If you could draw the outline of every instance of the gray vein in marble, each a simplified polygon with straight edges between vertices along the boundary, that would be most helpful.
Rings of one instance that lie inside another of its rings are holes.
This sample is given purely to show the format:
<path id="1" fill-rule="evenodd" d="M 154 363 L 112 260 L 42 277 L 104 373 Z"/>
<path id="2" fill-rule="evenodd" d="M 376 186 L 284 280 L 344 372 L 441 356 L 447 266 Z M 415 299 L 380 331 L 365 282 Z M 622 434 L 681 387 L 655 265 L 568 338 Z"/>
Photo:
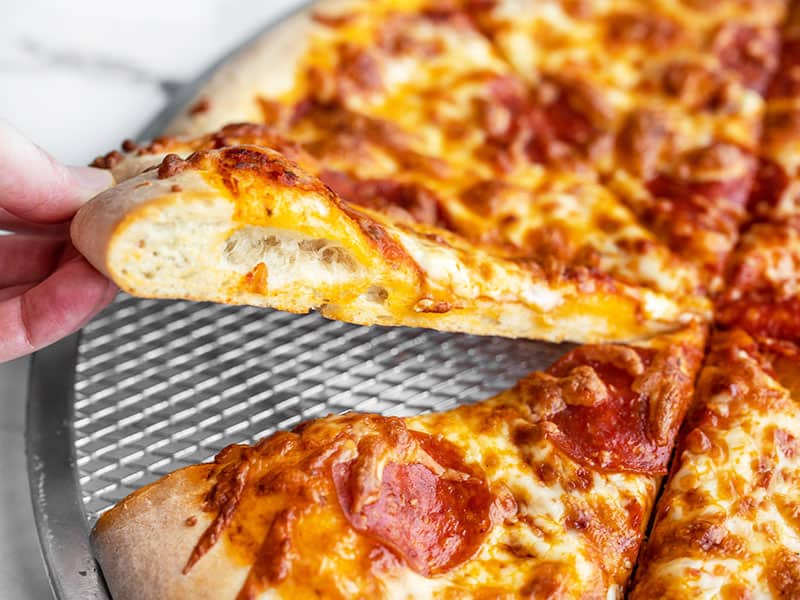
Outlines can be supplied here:
<path id="1" fill-rule="evenodd" d="M 22 40 L 18 46 L 28 56 L 38 61 L 40 66 L 49 67 L 61 67 L 123 78 L 136 83 L 143 83 L 155 85 L 171 99 L 186 83 L 180 80 L 164 77 L 160 77 L 135 65 L 111 58 L 85 54 L 72 51 L 47 47 L 33 40 Z"/>

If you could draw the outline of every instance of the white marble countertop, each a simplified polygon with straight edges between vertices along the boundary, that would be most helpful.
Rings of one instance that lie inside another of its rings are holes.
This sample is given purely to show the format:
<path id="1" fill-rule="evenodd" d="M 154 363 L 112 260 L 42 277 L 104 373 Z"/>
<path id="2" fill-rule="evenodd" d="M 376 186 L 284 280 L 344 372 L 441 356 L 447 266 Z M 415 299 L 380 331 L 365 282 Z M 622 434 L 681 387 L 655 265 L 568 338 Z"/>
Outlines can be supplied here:
<path id="1" fill-rule="evenodd" d="M 62 1 L 56 0 L 29 0 L 25 3 L 0 0 L 0 115 L 64 163 L 85 164 L 95 156 L 117 147 L 122 139 L 135 136 L 182 85 L 203 70 L 211 62 L 271 20 L 303 2 L 298 0 L 138 0 L 134 4 L 101 0 Z M 0 557 L 0 598 L 37 599 L 51 597 L 35 533 L 24 458 L 24 424 L 27 359 L 0 364 Z"/>

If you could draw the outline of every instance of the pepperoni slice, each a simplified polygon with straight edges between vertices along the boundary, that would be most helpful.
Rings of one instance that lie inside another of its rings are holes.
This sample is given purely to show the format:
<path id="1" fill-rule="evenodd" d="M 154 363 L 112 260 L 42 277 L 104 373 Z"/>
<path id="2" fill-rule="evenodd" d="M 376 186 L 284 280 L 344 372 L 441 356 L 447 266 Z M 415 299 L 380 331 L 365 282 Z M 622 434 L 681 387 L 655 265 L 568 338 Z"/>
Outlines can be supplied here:
<path id="1" fill-rule="evenodd" d="M 800 39 L 788 39 L 783 42 L 781 52 L 780 63 L 770 83 L 767 96 L 770 98 L 795 98 L 800 96 Z"/>
<path id="2" fill-rule="evenodd" d="M 633 390 L 635 375 L 618 362 L 614 364 L 600 360 L 594 355 L 590 358 L 586 355 L 592 350 L 582 347 L 571 352 L 548 369 L 546 373 L 558 377 L 567 377 L 577 367 L 587 366 L 592 368 L 606 386 L 607 393 L 601 402 L 592 403 L 568 404 L 561 410 L 547 418 L 556 428 L 548 428 L 546 434 L 554 443 L 575 460 L 593 468 L 608 472 L 628 471 L 651 474 L 666 474 L 672 444 L 660 445 L 653 442 L 648 434 L 648 397 Z M 639 357 L 645 370 L 652 361 L 656 352 L 646 349 L 632 349 Z"/>
<path id="3" fill-rule="evenodd" d="M 529 116 L 530 128 L 533 134 L 532 139 L 527 148 L 529 156 L 536 162 L 548 164 L 556 163 L 565 158 L 574 151 L 585 154 L 592 141 L 600 135 L 599 130 L 592 125 L 589 119 L 568 104 L 563 94 L 559 94 L 557 100 L 548 104 L 540 111 L 532 111 Z"/>
<path id="4" fill-rule="evenodd" d="M 725 181 L 697 182 L 689 181 L 667 174 L 661 173 L 646 183 L 647 188 L 658 201 L 648 218 L 657 230 L 664 230 L 671 248 L 679 250 L 693 237 L 698 230 L 715 231 L 733 235 L 737 229 L 747 198 L 750 182 L 741 178 Z"/>
<path id="5" fill-rule="evenodd" d="M 645 217 L 653 229 L 661 233 L 671 248 L 680 253 L 688 253 L 696 259 L 695 252 L 698 248 L 696 234 L 703 231 L 719 233 L 727 239 L 733 240 L 743 219 L 755 170 L 755 160 L 749 152 L 728 144 L 715 144 L 691 151 L 682 157 L 672 172 L 661 172 L 645 184 L 655 200 Z M 726 252 L 722 252 L 708 263 L 716 270 L 721 268 Z"/>
<path id="6" fill-rule="evenodd" d="M 767 298 L 768 294 L 761 293 L 748 294 L 739 300 L 725 304 L 719 307 L 716 314 L 717 321 L 721 324 L 728 327 L 739 327 L 757 338 L 767 337 L 800 343 L 800 297 L 793 297 L 780 300 Z"/>
<path id="7" fill-rule="evenodd" d="M 574 81 L 548 79 L 531 91 L 519 79 L 512 77 L 496 77 L 487 84 L 490 100 L 482 104 L 479 121 L 486 132 L 489 144 L 494 146 L 494 159 L 500 158 L 500 162 L 512 160 L 513 149 L 519 146 L 528 159 L 540 163 L 551 164 L 591 157 L 609 137 L 603 132 L 611 118 L 611 109 L 598 90 Z"/>
<path id="8" fill-rule="evenodd" d="M 789 183 L 789 179 L 786 173 L 780 165 L 766 158 L 761 158 L 759 163 L 748 200 L 748 212 L 758 217 L 767 217 L 778 204 L 782 195 Z"/>
<path id="9" fill-rule="evenodd" d="M 434 473 L 429 466 L 418 463 L 407 464 L 390 462 L 383 469 L 378 498 L 363 506 L 360 511 L 354 511 L 353 501 L 356 482 L 354 461 L 336 464 L 333 468 L 333 476 L 339 502 L 347 519 L 356 530 L 371 537 L 392 550 L 418 573 L 428 576 L 446 572 L 469 558 L 477 550 L 491 526 L 490 509 L 493 499 L 484 478 L 476 474 L 464 464 L 457 451 L 446 443 L 424 434 L 413 432 L 414 436 L 424 449 L 445 471 L 440 474 Z"/>
<path id="10" fill-rule="evenodd" d="M 733 24 L 729 24 L 722 27 L 716 37 L 714 45 L 716 53 L 722 65 L 729 71 L 735 74 L 742 84 L 761 93 L 765 91 L 778 61 L 780 40 L 777 30 L 773 27 L 756 27 Z"/>
<path id="11" fill-rule="evenodd" d="M 351 203 L 387 214 L 408 221 L 448 228 L 449 222 L 438 198 L 431 190 L 419 184 L 400 182 L 388 179 L 359 179 L 340 171 L 324 170 L 319 175 L 320 179 L 342 198 Z"/>
<path id="12" fill-rule="evenodd" d="M 716 301 L 715 319 L 723 327 L 742 329 L 757 339 L 774 338 L 791 342 L 800 342 L 800 296 L 796 295 L 795 282 L 797 265 L 800 258 L 796 250 L 798 234 L 794 226 L 787 223 L 758 223 L 750 228 L 742 239 L 729 268 L 726 290 Z"/>
<path id="13" fill-rule="evenodd" d="M 672 200 L 679 212 L 700 212 L 704 206 L 709 206 L 721 202 L 733 207 L 742 208 L 746 205 L 748 197 L 748 189 L 750 185 L 750 177 L 733 179 L 725 181 L 690 181 L 666 174 L 659 174 L 647 183 L 647 188 L 654 197 Z"/>

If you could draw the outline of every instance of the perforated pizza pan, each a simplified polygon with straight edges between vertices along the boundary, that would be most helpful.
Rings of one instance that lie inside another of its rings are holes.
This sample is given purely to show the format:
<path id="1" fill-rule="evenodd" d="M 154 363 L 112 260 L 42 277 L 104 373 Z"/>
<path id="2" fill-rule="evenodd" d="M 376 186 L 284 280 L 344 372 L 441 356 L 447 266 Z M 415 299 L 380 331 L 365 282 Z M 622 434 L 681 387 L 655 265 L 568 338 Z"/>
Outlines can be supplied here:
<path id="1" fill-rule="evenodd" d="M 263 309 L 172 301 L 148 301 L 122 295 L 80 333 L 34 355 L 29 388 L 27 432 L 28 467 L 33 504 L 41 545 L 54 594 L 62 599 L 110 598 L 89 548 L 88 533 L 98 516 L 129 493 L 175 469 L 210 458 L 227 444 L 254 440 L 307 419 L 348 411 L 377 412 L 390 415 L 408 415 L 431 410 L 443 410 L 493 395 L 529 371 L 546 366 L 568 349 L 562 345 L 454 334 L 407 328 L 362 327 L 326 320 L 315 314 L 299 316 Z M 183 92 L 142 134 L 142 140 L 154 137 L 218 65 Z"/>

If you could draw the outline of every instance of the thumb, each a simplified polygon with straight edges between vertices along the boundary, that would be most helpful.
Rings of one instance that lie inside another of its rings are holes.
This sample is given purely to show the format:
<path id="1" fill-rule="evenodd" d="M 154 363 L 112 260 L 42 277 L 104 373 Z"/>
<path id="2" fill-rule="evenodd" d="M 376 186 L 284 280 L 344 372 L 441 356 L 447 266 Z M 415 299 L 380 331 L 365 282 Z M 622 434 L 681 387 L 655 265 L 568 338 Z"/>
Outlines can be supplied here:
<path id="1" fill-rule="evenodd" d="M 85 201 L 113 184 L 113 178 L 109 171 L 87 167 L 68 167 L 61 164 L 47 153 L 29 141 L 6 122 L 0 119 L 0 204 L 0 208 L 23 220 L 39 223 L 53 223 L 68 220 Z"/>

